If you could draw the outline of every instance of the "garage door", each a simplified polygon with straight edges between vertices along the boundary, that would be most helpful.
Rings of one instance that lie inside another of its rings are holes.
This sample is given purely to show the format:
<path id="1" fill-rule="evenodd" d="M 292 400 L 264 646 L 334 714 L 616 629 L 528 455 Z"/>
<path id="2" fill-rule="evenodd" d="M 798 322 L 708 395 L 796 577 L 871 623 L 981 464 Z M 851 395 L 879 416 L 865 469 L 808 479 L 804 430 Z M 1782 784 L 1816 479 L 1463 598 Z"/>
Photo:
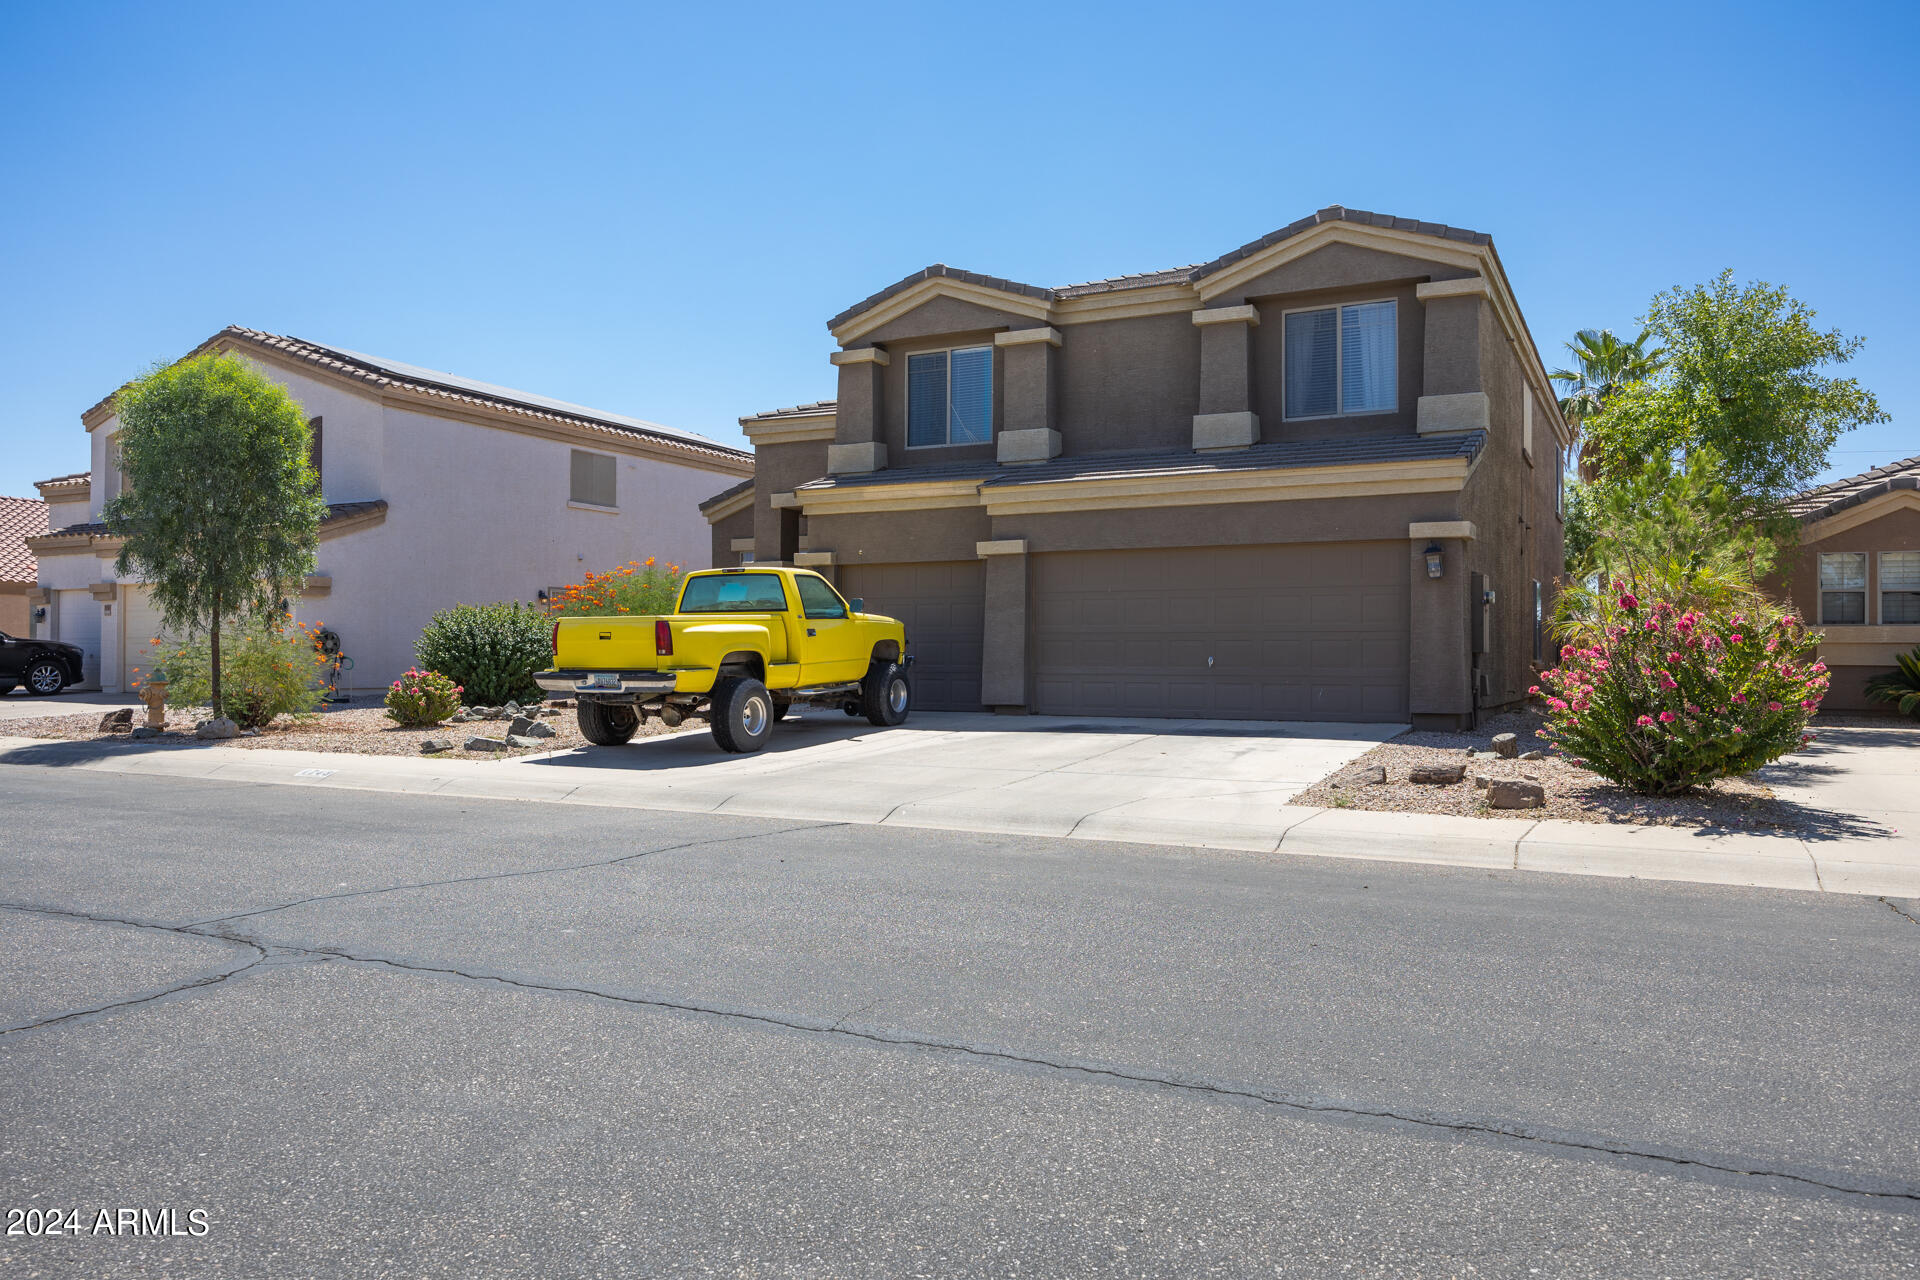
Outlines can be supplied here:
<path id="1" fill-rule="evenodd" d="M 122 690 L 132 690 L 134 681 L 144 679 L 155 667 L 156 639 L 163 638 L 162 618 L 158 610 L 149 602 L 147 588 L 123 585 L 120 590 L 118 611 L 121 615 L 123 667 L 121 685 Z"/>
<path id="2" fill-rule="evenodd" d="M 915 705 L 926 710 L 979 710 L 981 706 L 981 669 L 984 623 L 984 567 L 981 561 L 966 562 L 842 566 L 836 583 L 847 597 L 862 597 L 867 610 L 902 619 L 915 662 L 913 669 Z"/>
<path id="3" fill-rule="evenodd" d="M 1115 715 L 1394 722 L 1407 718 L 1408 556 L 1405 542 L 1283 545 L 1040 554 L 1032 558 L 1036 710 L 1042 714 Z"/>
<path id="4" fill-rule="evenodd" d="M 85 655 L 83 666 L 83 685 L 97 686 L 101 676 L 101 606 L 88 589 L 61 589 L 55 595 L 53 618 L 55 625 L 51 638 L 81 647 Z"/>

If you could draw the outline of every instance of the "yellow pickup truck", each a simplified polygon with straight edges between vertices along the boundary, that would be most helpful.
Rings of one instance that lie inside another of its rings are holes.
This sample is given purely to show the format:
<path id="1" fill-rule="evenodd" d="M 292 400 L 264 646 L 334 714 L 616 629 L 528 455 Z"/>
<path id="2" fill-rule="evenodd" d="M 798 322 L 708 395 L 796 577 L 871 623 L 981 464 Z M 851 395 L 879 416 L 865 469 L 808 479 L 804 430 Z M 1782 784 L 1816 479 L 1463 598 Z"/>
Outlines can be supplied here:
<path id="1" fill-rule="evenodd" d="M 658 714 L 670 725 L 705 711 L 716 743 L 727 752 L 753 752 L 765 746 L 774 724 L 796 705 L 836 706 L 882 727 L 901 724 L 911 711 L 911 659 L 902 622 L 864 612 L 861 599 L 845 600 L 825 578 L 809 570 L 770 566 L 699 571 L 686 576 L 675 614 L 660 616 L 562 617 L 553 628 L 554 669 L 537 673 L 534 680 L 552 696 L 576 700 L 579 727 L 589 742 L 600 745 L 626 744 L 649 715 Z"/>

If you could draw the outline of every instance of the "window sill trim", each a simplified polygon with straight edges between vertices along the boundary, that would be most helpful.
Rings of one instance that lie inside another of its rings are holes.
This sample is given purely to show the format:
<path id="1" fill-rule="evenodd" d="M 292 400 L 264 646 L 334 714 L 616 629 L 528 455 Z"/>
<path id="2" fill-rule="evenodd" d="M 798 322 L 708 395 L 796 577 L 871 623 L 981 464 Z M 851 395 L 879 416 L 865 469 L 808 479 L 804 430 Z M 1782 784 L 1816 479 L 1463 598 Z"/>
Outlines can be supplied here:
<path id="1" fill-rule="evenodd" d="M 617 515 L 620 510 L 617 506 L 607 506 L 582 502 L 573 500 L 569 500 L 566 505 L 570 509 Z"/>

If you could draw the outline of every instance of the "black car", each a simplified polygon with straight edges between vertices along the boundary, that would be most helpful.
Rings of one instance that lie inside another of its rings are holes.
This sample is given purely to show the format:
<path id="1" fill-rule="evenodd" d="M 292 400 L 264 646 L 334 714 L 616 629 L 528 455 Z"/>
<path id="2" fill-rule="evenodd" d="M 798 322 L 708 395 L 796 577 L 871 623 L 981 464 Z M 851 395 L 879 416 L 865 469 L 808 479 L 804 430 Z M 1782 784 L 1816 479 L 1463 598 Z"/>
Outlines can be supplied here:
<path id="1" fill-rule="evenodd" d="M 24 639 L 0 632 L 0 694 L 10 693 L 15 686 L 24 684 L 30 694 L 41 696 L 56 694 L 82 679 L 83 651 L 76 646 L 42 639 Z"/>

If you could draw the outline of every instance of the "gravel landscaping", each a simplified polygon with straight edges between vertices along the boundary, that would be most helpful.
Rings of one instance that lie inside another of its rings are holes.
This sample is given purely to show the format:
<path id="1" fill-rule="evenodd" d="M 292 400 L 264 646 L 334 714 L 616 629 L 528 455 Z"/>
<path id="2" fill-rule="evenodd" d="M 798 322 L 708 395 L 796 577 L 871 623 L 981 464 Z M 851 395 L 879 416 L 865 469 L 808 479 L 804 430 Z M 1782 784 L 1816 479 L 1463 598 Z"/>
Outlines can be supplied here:
<path id="1" fill-rule="evenodd" d="M 237 747 L 385 755 L 432 755 L 436 758 L 496 759 L 585 746 L 572 708 L 545 708 L 537 722 L 554 730 L 554 737 L 538 739 L 538 746 L 468 751 L 463 744 L 478 737 L 505 740 L 510 722 L 506 719 L 448 723 L 427 728 L 402 728 L 388 718 L 382 706 L 333 705 L 305 718 L 282 718 L 261 731 L 216 744 Z M 134 747 L 205 745 L 194 737 L 195 724 L 209 713 L 204 709 L 169 709 L 167 731 L 155 737 L 132 740 L 127 733 L 101 733 L 102 712 L 18 720 L 5 724 L 4 733 L 23 737 L 124 743 Z M 706 720 L 696 717 L 671 730 L 657 718 L 650 718 L 635 736 L 649 736 L 706 729 Z M 421 744 L 430 738 L 462 744 L 448 751 L 424 753 Z M 146 714 L 143 708 L 134 713 L 133 724 L 145 724 Z"/>
<path id="2" fill-rule="evenodd" d="M 1291 803 L 1304 806 L 1532 820 L 1548 818 L 1601 823 L 1632 823 L 1737 830 L 1776 828 L 1812 835 L 1827 826 L 1827 818 L 1775 796 L 1770 787 L 1750 778 L 1725 779 L 1690 795 L 1653 798 L 1634 794 L 1548 750 L 1543 759 L 1473 759 L 1470 753 L 1490 751 L 1495 734 L 1514 733 L 1521 752 L 1544 749 L 1535 734 L 1543 720 L 1528 711 L 1491 717 L 1472 733 L 1408 732 L 1373 749 L 1297 795 Z M 1494 809 L 1488 804 L 1488 790 L 1476 785 L 1475 776 L 1536 782 L 1544 792 L 1544 804 L 1534 808 Z M 1409 780 L 1413 769 L 1464 764 L 1462 780 L 1448 785 L 1422 785 Z M 1385 769 L 1385 783 L 1368 782 L 1374 767 Z"/>

